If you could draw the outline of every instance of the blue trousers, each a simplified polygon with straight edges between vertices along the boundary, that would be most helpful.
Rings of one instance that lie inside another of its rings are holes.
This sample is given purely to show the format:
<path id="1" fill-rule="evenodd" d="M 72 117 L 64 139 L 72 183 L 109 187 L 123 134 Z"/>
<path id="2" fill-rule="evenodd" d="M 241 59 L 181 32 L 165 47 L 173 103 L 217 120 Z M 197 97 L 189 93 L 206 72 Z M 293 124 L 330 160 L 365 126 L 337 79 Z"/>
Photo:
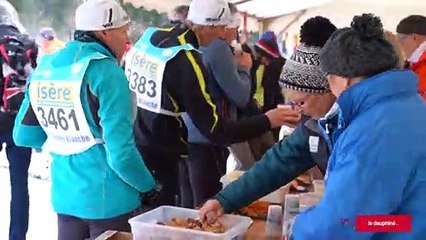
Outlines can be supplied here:
<path id="1" fill-rule="evenodd" d="M 5 133 L 0 133 L 0 152 L 2 149 L 2 145 L 6 142 L 6 152 L 9 163 L 9 168 L 11 188 L 10 216 L 9 235 L 9 240 L 25 240 L 28 228 L 29 216 L 29 204 L 28 181 L 28 171 L 32 152 L 30 148 L 19 147 L 14 144 L 12 137 L 12 132 L 9 131 Z"/>

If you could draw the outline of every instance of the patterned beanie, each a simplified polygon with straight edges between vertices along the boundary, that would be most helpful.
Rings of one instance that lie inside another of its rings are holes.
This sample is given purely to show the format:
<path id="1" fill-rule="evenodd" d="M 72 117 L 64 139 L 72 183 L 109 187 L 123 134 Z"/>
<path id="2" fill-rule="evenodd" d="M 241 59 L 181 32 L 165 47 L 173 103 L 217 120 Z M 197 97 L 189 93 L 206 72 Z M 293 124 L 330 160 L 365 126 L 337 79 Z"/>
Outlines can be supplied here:
<path id="1" fill-rule="evenodd" d="M 320 65 L 319 57 L 323 47 L 330 37 L 337 29 L 327 18 L 318 16 L 309 19 L 302 25 L 300 33 L 301 43 L 296 47 L 295 51 L 285 64 L 280 79 L 280 87 L 309 93 L 324 93 L 330 91 L 329 85 L 325 73 L 321 70 Z"/>
<path id="2" fill-rule="evenodd" d="M 255 45 L 255 49 L 258 54 L 271 58 L 279 58 L 280 56 L 279 48 L 277 42 L 277 38 L 274 32 L 270 31 L 266 31 L 262 36 Z"/>

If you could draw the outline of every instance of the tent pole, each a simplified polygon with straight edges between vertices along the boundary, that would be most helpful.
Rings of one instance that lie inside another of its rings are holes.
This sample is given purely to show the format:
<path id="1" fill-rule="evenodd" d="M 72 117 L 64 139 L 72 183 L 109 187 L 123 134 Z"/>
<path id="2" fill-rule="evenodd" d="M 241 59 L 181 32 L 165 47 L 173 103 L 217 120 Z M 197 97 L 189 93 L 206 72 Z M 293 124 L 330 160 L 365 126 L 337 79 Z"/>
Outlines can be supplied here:
<path id="1" fill-rule="evenodd" d="M 259 36 L 263 36 L 262 35 L 264 32 L 264 21 L 263 19 L 259 19 L 258 21 L 259 27 Z"/>
<path id="2" fill-rule="evenodd" d="M 247 41 L 248 37 L 248 16 L 247 12 L 244 12 L 243 15 L 243 33 L 244 39 L 246 39 Z"/>

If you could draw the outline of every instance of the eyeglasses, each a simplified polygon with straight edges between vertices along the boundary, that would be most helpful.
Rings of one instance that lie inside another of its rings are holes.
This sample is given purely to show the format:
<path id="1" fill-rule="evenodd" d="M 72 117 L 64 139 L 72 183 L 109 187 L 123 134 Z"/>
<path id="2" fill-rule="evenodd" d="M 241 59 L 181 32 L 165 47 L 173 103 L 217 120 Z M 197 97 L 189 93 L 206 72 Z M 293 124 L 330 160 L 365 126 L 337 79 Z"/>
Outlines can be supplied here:
<path id="1" fill-rule="evenodd" d="M 292 102 L 287 102 L 285 105 L 291 106 L 291 109 L 294 110 L 297 108 L 301 108 L 304 103 L 303 101 L 299 102 L 298 102 L 290 101 Z"/>
<path id="2" fill-rule="evenodd" d="M 411 34 L 398 34 L 397 37 L 399 41 L 402 41 L 412 36 Z"/>

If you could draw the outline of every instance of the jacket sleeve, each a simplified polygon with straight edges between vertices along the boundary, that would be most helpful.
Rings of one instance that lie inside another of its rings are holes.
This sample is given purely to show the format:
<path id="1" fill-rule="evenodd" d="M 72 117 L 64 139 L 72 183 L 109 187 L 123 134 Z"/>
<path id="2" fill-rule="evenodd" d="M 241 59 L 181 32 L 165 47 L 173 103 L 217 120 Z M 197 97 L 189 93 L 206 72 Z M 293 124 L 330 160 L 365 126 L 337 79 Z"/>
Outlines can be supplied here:
<path id="1" fill-rule="evenodd" d="M 19 111 L 16 117 L 13 132 L 13 139 L 16 145 L 18 146 L 34 148 L 41 148 L 47 138 L 46 134 L 40 125 L 37 119 L 30 102 L 29 95 L 29 91 L 30 77 L 28 81 L 24 99 Z"/>
<path id="2" fill-rule="evenodd" d="M 242 142 L 253 137 L 259 136 L 270 129 L 270 123 L 267 116 L 263 115 L 237 121 L 228 121 L 223 119 L 218 115 L 216 106 L 213 102 L 207 90 L 207 76 L 200 57 L 195 51 L 185 51 L 186 59 L 180 63 L 179 74 L 184 80 L 184 84 L 180 84 L 180 96 L 185 110 L 201 133 L 208 138 L 210 142 L 221 144 L 226 144 Z"/>
<path id="3" fill-rule="evenodd" d="M 99 100 L 99 110 L 98 112 L 103 133 L 103 137 L 107 154 L 107 161 L 110 166 L 122 180 L 140 192 L 146 192 L 152 190 L 155 186 L 155 182 L 151 174 L 145 164 L 135 145 L 133 133 L 133 109 L 131 95 L 126 77 L 122 69 L 108 60 L 100 60 L 96 65 L 92 63 L 87 71 L 92 74 L 85 76 L 89 79 L 97 79 L 91 83 L 90 89 Z M 101 63 L 105 63 L 103 69 L 89 70 L 95 66 L 101 66 Z M 109 74 L 99 74 L 99 72 L 107 73 Z"/>
<path id="4" fill-rule="evenodd" d="M 426 60 L 424 60 L 423 66 L 420 66 L 419 69 L 416 70 L 416 74 L 418 75 L 419 81 L 419 87 L 420 95 L 424 98 L 422 99 L 426 100 Z"/>
<path id="5" fill-rule="evenodd" d="M 248 70 L 237 66 L 230 48 L 227 42 L 223 40 L 216 40 L 210 44 L 206 53 L 211 70 L 217 82 L 221 88 L 225 93 L 227 98 L 240 108 L 243 108 L 248 103 L 250 92 L 250 75 Z"/>
<path id="6" fill-rule="evenodd" d="M 241 177 L 229 185 L 214 197 L 219 200 L 227 213 L 241 208 L 266 195 L 291 181 L 298 176 L 315 165 L 310 153 L 307 137 L 307 134 L 300 124 L 289 137 L 281 141 L 273 147 L 247 172 Z"/>
<path id="7" fill-rule="evenodd" d="M 365 134 L 355 139 L 344 139 L 344 132 L 335 147 L 328 166 L 328 175 L 325 194 L 317 206 L 309 209 L 296 217 L 293 227 L 293 235 L 295 240 L 312 239 L 324 240 L 333 239 L 355 239 L 360 240 L 373 239 L 374 233 L 356 233 L 355 228 L 356 215 L 390 214 L 397 209 L 402 199 L 404 189 L 411 173 L 412 165 L 406 157 L 410 155 L 409 151 L 402 153 L 404 151 L 390 151 L 390 149 L 399 148 L 400 140 L 386 134 Z M 401 160 L 408 161 L 401 164 Z M 347 220 L 348 224 L 341 223 Z"/>

